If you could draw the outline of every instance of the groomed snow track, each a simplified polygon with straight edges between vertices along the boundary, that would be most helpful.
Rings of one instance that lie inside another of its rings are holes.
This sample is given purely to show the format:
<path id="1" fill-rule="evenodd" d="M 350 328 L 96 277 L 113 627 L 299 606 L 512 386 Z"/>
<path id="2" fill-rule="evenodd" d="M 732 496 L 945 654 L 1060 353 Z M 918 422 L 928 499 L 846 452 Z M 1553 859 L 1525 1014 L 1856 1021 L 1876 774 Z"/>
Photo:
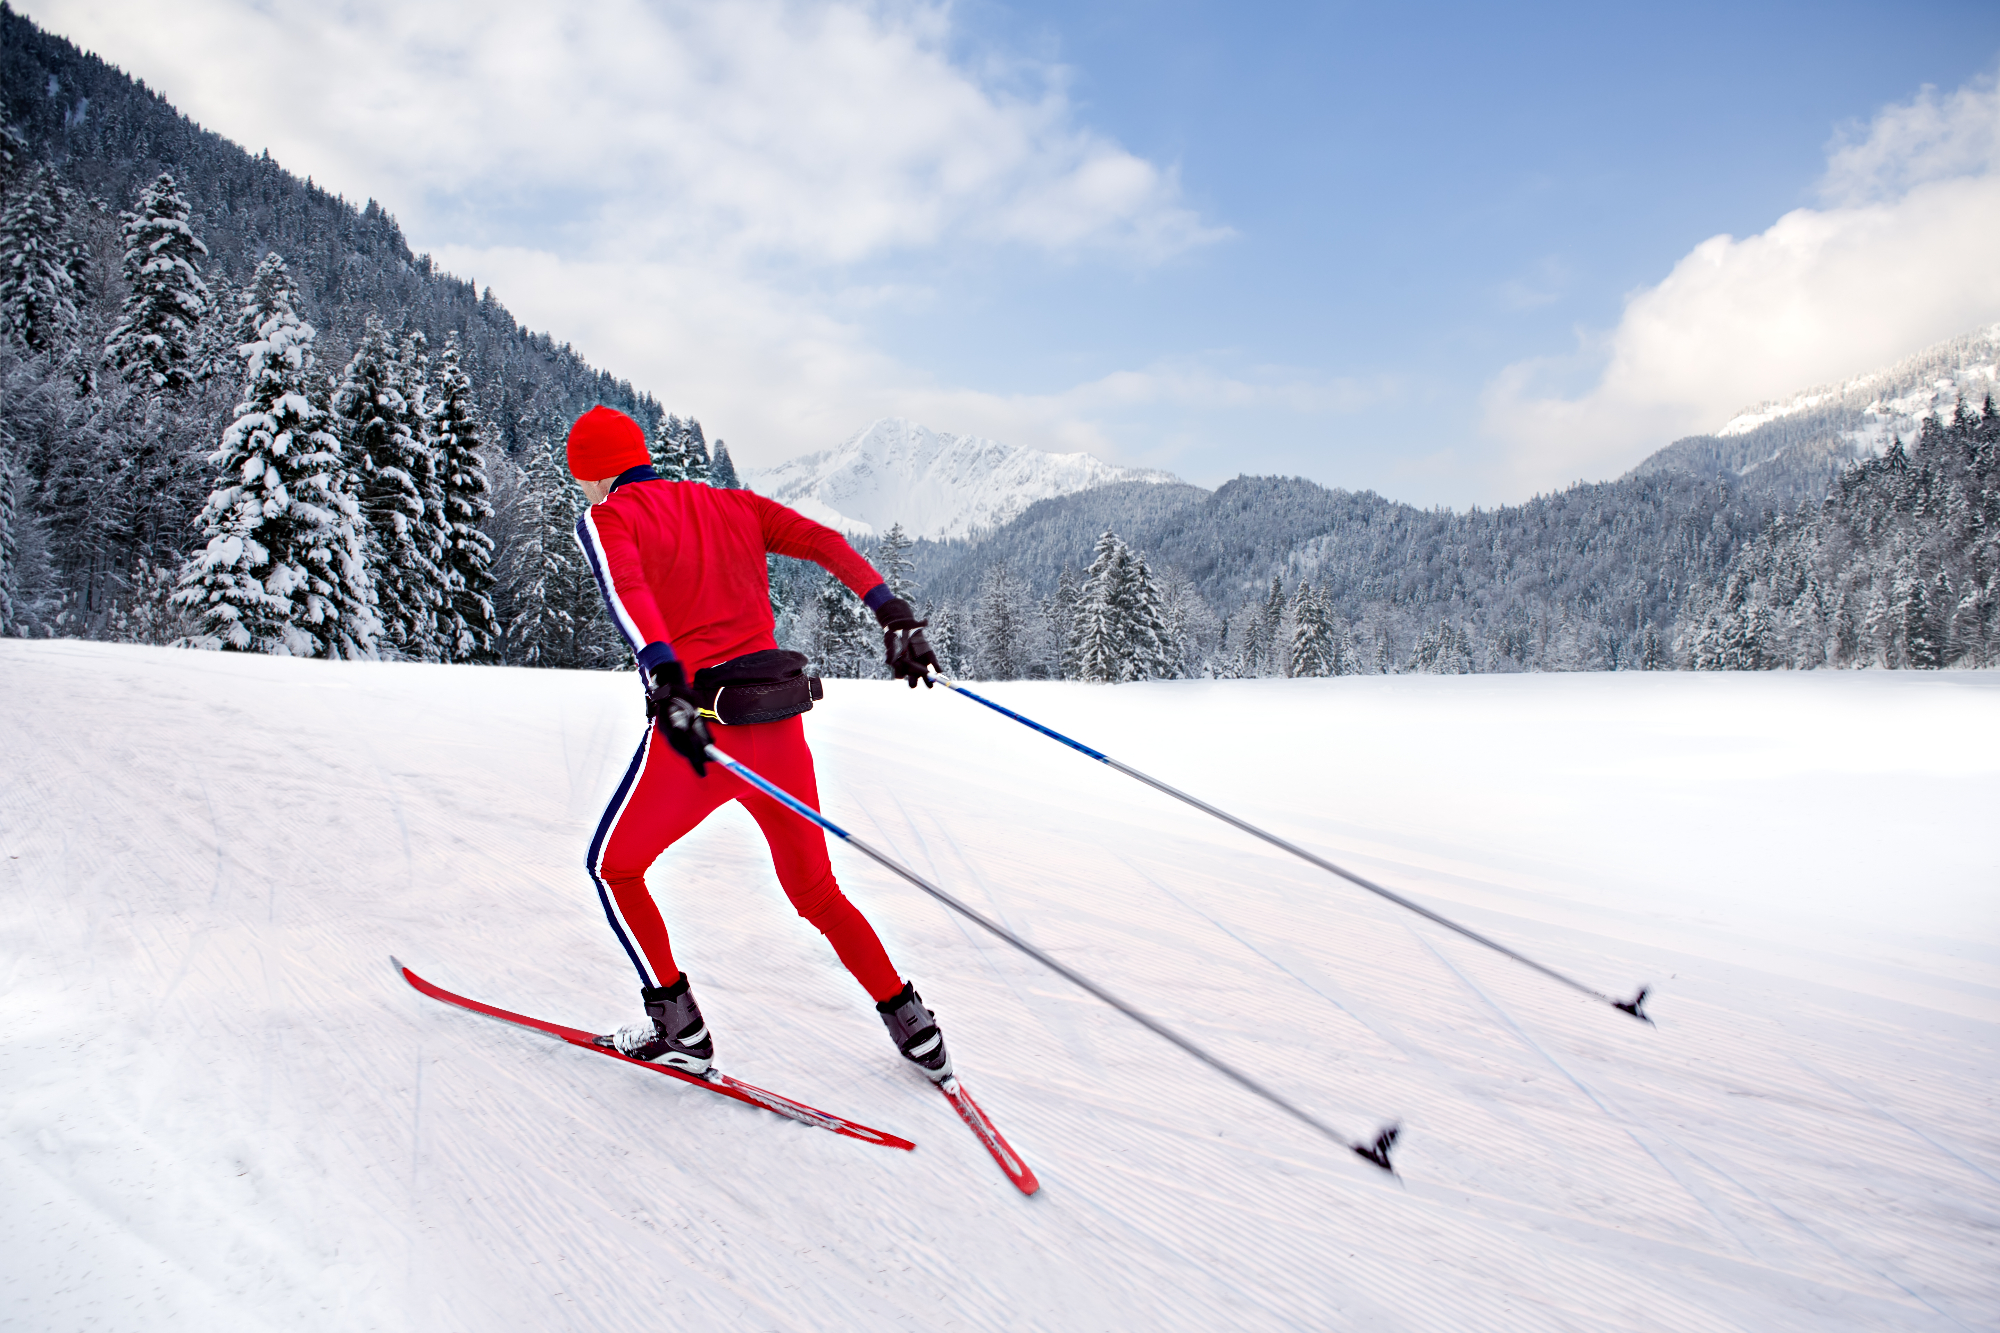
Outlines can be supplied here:
<path id="1" fill-rule="evenodd" d="M 1948 1330 L 2000 1328 L 2000 853 L 1988 829 L 2000 794 L 2000 678 L 1986 672 L 1395 678 L 1098 687 L 994 683 L 995 696 L 1579 976 L 1655 982 L 1649 1029 L 939 692 L 836 680 L 809 721 L 830 816 L 1338 1124 L 1401 1117 L 1400 1187 L 838 846 L 836 868 L 946 1023 L 958 1062 L 1044 1187 L 1024 1200 L 937 1095 L 900 1065 L 866 1001 L 778 891 L 748 817 L 726 811 L 663 861 L 652 878 L 731 1072 L 915 1140 L 917 1152 L 880 1152 L 423 999 L 382 962 L 392 951 L 446 987 L 587 1028 L 632 1017 L 634 980 L 590 895 L 581 849 L 639 726 L 630 676 L 261 659 L 80 643 L 0 641 L 0 1326 L 13 1328 L 519 1330 L 685 1327 L 1019 1329 Z"/>

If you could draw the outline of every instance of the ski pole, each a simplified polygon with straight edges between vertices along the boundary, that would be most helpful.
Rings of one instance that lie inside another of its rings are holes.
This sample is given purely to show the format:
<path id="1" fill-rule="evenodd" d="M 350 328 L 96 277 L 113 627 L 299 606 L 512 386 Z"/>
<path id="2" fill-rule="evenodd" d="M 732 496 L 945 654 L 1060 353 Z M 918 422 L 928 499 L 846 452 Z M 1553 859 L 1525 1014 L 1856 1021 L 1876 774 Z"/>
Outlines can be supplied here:
<path id="1" fill-rule="evenodd" d="M 1621 1001 L 1545 965 L 1393 891 L 1165 783 L 1001 705 L 938 673 L 928 678 L 1081 753 L 1377 895 L 1518 962 L 1554 980 L 1651 1025 L 1652 1021 L 1642 1008 L 1649 988 L 1641 986 L 1631 1001 Z"/>
<path id="2" fill-rule="evenodd" d="M 1380 1131 L 1371 1145 L 1348 1140 L 1316 1117 L 1109 992 L 933 884 L 883 852 L 844 829 L 819 812 L 711 744 L 705 748 L 708 757 L 754 787 L 841 840 L 1098 999 L 1280 1109 L 1337 1142 L 1380 1169 L 1395 1175 L 1388 1156 L 1400 1129 L 1394 1123 Z"/>

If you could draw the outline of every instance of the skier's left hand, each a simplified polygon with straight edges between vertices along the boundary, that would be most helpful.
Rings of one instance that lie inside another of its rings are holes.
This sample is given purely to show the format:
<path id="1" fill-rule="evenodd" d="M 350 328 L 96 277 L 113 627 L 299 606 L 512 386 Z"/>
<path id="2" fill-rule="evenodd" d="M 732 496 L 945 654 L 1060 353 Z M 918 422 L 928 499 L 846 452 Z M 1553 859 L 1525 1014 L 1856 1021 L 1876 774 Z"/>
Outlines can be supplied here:
<path id="1" fill-rule="evenodd" d="M 699 707 L 687 685 L 682 663 L 670 659 L 649 672 L 647 695 L 649 718 L 653 719 L 671 748 L 689 762 L 697 777 L 704 777 L 708 760 L 706 750 L 712 739 L 705 721 L 699 714 Z"/>
<path id="2" fill-rule="evenodd" d="M 891 597 L 875 611 L 885 631 L 884 638 L 886 663 L 895 678 L 906 680 L 913 690 L 921 679 L 928 689 L 933 684 L 929 674 L 933 670 L 941 672 L 937 659 L 922 631 L 928 622 L 915 617 L 913 610 L 905 600 Z"/>

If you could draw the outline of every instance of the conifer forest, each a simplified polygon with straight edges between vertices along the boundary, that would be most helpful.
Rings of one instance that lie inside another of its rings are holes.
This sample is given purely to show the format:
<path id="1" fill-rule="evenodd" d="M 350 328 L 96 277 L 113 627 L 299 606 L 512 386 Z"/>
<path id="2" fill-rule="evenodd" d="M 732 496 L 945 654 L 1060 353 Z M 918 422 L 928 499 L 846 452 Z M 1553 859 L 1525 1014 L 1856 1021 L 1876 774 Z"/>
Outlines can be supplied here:
<path id="1" fill-rule="evenodd" d="M 562 462 L 567 423 L 595 402 L 629 412 L 648 432 L 658 470 L 670 479 L 741 485 L 725 442 L 559 343 L 521 327 L 493 295 L 412 253 L 393 218 L 372 201 L 357 207 L 198 127 L 137 82 L 0 5 L 0 635 L 78 637 L 292 655 L 618 669 L 631 665 L 569 532 L 584 502 Z M 1056 678 L 1092 681 L 1412 672 L 1990 666 L 2000 662 L 2000 431 L 1990 402 L 1935 418 L 1885 454 L 1767 489 L 1733 473 L 1652 468 L 1493 510 L 1423 510 L 1294 478 L 1241 477 L 1213 491 L 1180 484 L 1121 483 L 1038 503 L 1005 527 L 952 543 L 912 540 L 898 524 L 861 550 L 918 607 L 946 672 L 984 679 Z M 880 630 L 854 597 L 815 567 L 771 557 L 772 608 L 781 643 L 805 651 L 828 676 L 882 675 Z"/>

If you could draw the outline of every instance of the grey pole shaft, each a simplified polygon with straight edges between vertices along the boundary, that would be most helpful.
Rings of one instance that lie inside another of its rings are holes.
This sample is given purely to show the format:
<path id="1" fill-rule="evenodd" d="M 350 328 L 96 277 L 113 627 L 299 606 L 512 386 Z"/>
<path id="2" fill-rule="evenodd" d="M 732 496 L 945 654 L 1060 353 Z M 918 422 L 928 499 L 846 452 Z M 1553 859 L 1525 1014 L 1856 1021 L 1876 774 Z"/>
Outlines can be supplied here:
<path id="1" fill-rule="evenodd" d="M 1108 757 L 1103 761 L 1109 766 L 1206 813 L 1429 920 L 1500 953 L 1586 995 L 1617 1007 L 1624 1007 L 1620 1001 L 1543 964 L 1364 877 L 1118 761 Z"/>
<path id="2" fill-rule="evenodd" d="M 845 841 L 867 856 L 1093 996 L 1261 1098 L 1350 1149 L 1366 1152 L 1317 1118 L 1254 1079 L 1213 1056 L 1203 1049 L 923 878 L 850 833 Z"/>
<path id="3" fill-rule="evenodd" d="M 835 835 L 871 859 L 1111 1007 L 1245 1088 L 1385 1171 L 1395 1174 L 1387 1156 L 1398 1132 L 1395 1126 L 1386 1127 L 1371 1146 L 1349 1140 L 1295 1104 L 1214 1056 L 920 876 L 895 859 L 834 823 L 831 819 L 712 745 L 706 747 L 708 757 L 804 818 Z"/>
<path id="4" fill-rule="evenodd" d="M 1064 745 L 1356 885 L 1520 963 L 1568 987 L 1652 1025 L 1652 1019 L 1642 1011 L 1648 990 L 1642 986 L 1631 1001 L 1620 1001 L 1338 865 L 1163 782 L 964 687 L 939 673 L 929 678 Z"/>

